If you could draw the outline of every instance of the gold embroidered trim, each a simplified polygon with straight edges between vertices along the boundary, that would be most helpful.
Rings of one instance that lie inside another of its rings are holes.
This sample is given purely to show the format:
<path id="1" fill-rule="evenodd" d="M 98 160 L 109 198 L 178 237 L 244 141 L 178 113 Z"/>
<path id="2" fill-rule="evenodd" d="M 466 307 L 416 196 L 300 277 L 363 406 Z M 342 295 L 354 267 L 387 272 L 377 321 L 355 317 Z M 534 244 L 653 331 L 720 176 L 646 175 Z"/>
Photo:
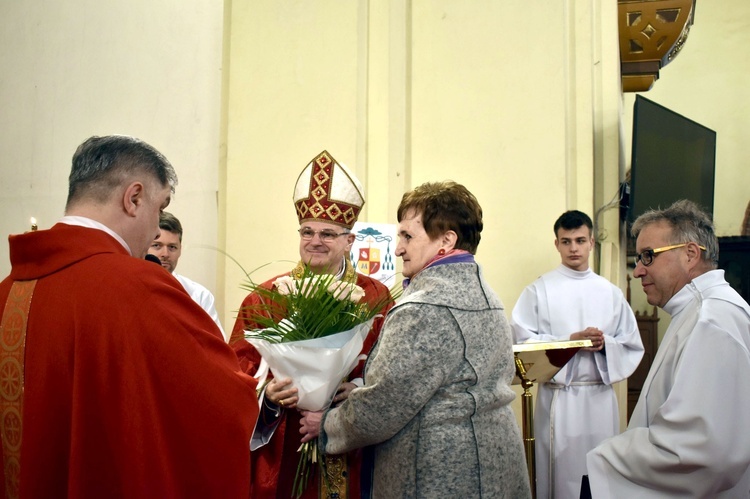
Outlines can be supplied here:
<path id="1" fill-rule="evenodd" d="M 19 497 L 20 487 L 20 464 L 23 406 L 25 342 L 30 305 L 36 281 L 14 281 L 6 302 L 0 326 L 0 395 L 0 434 L 2 439 L 4 462 L 4 472 L 6 495 L 7 499 L 15 499 Z"/>
<path id="2" fill-rule="evenodd" d="M 320 468 L 321 473 L 325 473 L 326 477 L 321 476 L 319 482 L 320 486 L 319 497 L 323 499 L 346 499 L 348 496 L 347 477 L 348 479 L 348 463 L 345 455 L 325 455 L 325 466 Z"/>
<path id="3" fill-rule="evenodd" d="M 357 278 L 356 271 L 352 265 L 349 258 L 344 258 L 346 267 L 344 273 L 342 277 L 342 281 L 356 284 Z M 290 273 L 290 274 L 294 279 L 298 280 L 302 278 L 304 274 L 305 266 L 301 260 Z"/>

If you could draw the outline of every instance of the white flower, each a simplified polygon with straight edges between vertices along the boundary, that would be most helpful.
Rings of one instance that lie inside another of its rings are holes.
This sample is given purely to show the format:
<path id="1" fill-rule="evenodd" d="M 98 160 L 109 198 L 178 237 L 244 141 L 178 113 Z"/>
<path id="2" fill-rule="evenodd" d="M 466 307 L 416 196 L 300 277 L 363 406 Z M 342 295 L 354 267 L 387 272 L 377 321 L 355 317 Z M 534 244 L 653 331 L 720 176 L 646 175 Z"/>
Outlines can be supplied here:
<path id="1" fill-rule="evenodd" d="M 282 295 L 288 295 L 297 292 L 297 284 L 295 280 L 290 276 L 282 276 L 274 281 L 273 285 L 278 291 Z"/>
<path id="2" fill-rule="evenodd" d="M 286 343 L 324 337 L 348 330 L 360 323 L 366 322 L 382 311 L 392 299 L 390 294 L 382 297 L 381 301 L 374 303 L 364 301 L 365 293 L 361 287 L 337 280 L 336 276 L 329 274 L 314 274 L 306 267 L 302 279 L 295 279 L 290 276 L 278 277 L 270 288 L 252 283 L 247 287 L 260 296 L 260 302 L 249 306 L 243 311 L 249 324 L 254 324 L 251 336 L 277 343 Z M 282 317 L 290 320 L 295 324 L 291 325 L 286 321 L 279 322 Z"/>
<path id="3" fill-rule="evenodd" d="M 329 274 L 321 274 L 316 276 L 301 278 L 296 284 L 298 292 L 301 296 L 314 297 L 317 291 L 321 289 L 321 285 L 334 277 Z"/>
<path id="4" fill-rule="evenodd" d="M 355 284 L 341 281 L 331 283 L 328 287 L 328 290 L 336 299 L 341 300 L 347 299 L 354 303 L 358 303 L 363 298 L 365 294 L 363 289 Z"/>

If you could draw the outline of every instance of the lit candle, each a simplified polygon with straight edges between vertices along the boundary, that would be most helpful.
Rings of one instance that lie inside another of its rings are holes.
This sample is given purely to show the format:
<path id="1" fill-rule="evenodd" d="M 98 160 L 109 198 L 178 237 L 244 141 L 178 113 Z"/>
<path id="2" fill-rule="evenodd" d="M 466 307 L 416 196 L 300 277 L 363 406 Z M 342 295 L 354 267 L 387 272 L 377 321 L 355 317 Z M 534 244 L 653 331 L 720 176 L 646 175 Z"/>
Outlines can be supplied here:
<path id="1" fill-rule="evenodd" d="M 36 218 L 32 217 L 31 217 L 30 221 L 31 225 L 31 231 L 36 231 L 38 228 L 37 222 Z"/>

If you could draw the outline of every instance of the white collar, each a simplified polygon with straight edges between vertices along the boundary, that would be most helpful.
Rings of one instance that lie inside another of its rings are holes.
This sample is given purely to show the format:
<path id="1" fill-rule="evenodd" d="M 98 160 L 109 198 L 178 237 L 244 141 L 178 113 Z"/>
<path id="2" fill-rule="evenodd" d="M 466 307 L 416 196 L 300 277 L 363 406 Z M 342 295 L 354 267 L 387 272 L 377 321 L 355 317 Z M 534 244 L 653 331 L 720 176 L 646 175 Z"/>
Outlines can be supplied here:
<path id="1" fill-rule="evenodd" d="M 706 289 L 720 283 L 725 283 L 723 270 L 711 270 L 696 277 L 682 288 L 670 298 L 663 308 L 668 313 L 673 316 L 679 313 L 694 297 L 701 298 Z"/>
<path id="2" fill-rule="evenodd" d="M 95 220 L 86 217 L 78 216 L 64 216 L 57 222 L 69 225 L 78 226 L 94 229 L 102 230 L 117 240 L 128 252 L 132 257 L 132 253 L 128 245 L 122 237 L 105 225 Z"/>

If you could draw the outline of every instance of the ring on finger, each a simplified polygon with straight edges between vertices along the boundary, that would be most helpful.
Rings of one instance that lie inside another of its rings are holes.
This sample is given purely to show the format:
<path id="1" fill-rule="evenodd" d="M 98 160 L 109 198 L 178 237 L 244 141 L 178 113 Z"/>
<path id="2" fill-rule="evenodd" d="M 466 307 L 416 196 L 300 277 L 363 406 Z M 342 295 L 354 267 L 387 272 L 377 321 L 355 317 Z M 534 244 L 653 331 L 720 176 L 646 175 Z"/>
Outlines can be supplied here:
<path id="1" fill-rule="evenodd" d="M 284 406 L 284 400 L 282 399 L 279 400 L 279 405 Z"/>

